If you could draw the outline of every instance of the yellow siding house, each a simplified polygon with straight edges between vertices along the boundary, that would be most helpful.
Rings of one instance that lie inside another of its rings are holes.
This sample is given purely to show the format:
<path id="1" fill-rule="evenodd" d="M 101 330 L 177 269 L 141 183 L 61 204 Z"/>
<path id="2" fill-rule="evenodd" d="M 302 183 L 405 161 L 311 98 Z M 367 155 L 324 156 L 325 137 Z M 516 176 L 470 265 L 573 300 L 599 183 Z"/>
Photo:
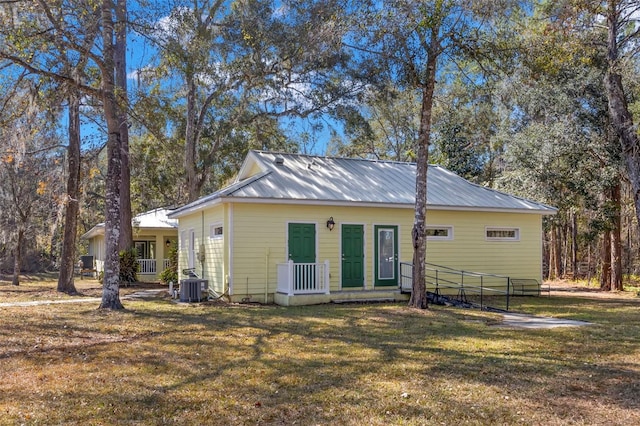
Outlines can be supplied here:
<path id="1" fill-rule="evenodd" d="M 179 220 L 179 269 L 189 270 L 208 282 L 209 294 L 214 297 L 228 297 L 231 301 L 273 302 L 284 305 L 323 303 L 332 301 L 381 298 L 400 300 L 407 297 L 401 291 L 401 264 L 412 263 L 411 233 L 414 217 L 415 183 L 415 164 L 409 163 L 250 151 L 233 185 L 172 211 L 168 216 Z M 473 184 L 441 167 L 430 165 L 428 173 L 427 262 L 445 267 L 541 281 L 542 273 L 542 216 L 556 213 L 555 208 Z"/>
<path id="2" fill-rule="evenodd" d="M 169 263 L 168 256 L 170 247 L 178 238 L 178 221 L 170 218 L 166 217 L 170 210 L 159 208 L 135 216 L 132 221 L 134 245 L 137 251 L 139 268 L 137 276 L 138 280 L 144 282 L 152 282 L 159 281 L 159 274 L 167 268 Z M 99 274 L 104 271 L 105 248 L 105 223 L 99 223 L 80 237 L 89 241 L 88 255 L 93 256 L 96 270 Z"/>

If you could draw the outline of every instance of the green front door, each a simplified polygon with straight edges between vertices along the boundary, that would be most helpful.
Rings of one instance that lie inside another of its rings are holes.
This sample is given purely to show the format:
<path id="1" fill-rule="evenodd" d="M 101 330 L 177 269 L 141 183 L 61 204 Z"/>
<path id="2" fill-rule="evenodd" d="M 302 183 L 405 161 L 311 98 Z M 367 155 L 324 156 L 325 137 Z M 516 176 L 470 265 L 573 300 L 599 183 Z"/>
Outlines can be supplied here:
<path id="1" fill-rule="evenodd" d="M 290 223 L 288 227 L 288 250 L 289 248 L 288 258 L 298 264 L 312 264 L 310 265 L 298 265 L 294 267 L 293 284 L 295 291 L 312 289 L 316 287 L 317 273 L 315 264 L 316 260 L 315 224 Z"/>
<path id="2" fill-rule="evenodd" d="M 342 225 L 342 287 L 364 287 L 364 237 L 363 225 Z"/>
<path id="3" fill-rule="evenodd" d="M 289 248 L 288 258 L 295 263 L 316 263 L 316 257 L 315 230 L 315 224 L 295 223 L 290 223 L 288 231 L 288 250 Z"/>
<path id="4" fill-rule="evenodd" d="M 398 282 L 397 272 L 398 270 L 398 253 L 397 226 L 376 225 L 374 228 L 375 234 L 375 258 L 374 262 L 375 266 L 375 286 L 397 286 Z"/>

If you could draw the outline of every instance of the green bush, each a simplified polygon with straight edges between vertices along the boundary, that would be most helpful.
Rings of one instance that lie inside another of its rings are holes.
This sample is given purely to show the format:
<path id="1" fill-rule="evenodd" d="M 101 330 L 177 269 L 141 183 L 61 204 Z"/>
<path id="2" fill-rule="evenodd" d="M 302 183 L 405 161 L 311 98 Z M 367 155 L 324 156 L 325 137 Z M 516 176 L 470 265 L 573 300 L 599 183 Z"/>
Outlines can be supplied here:
<path id="1" fill-rule="evenodd" d="M 120 267 L 120 282 L 128 285 L 129 284 L 137 282 L 137 273 L 139 269 L 139 265 L 137 261 L 137 250 L 133 248 L 126 250 L 119 251 Z"/>
<path id="2" fill-rule="evenodd" d="M 178 247 L 175 241 L 170 247 L 168 253 L 169 266 L 160 274 L 160 278 L 163 283 L 168 284 L 171 280 L 174 284 L 178 284 Z"/>

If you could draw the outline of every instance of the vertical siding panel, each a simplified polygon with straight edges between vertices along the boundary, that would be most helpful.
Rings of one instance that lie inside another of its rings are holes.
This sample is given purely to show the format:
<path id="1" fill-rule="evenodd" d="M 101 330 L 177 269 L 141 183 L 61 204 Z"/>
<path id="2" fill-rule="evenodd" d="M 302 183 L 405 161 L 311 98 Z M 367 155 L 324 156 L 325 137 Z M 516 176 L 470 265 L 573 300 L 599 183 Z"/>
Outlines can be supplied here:
<path id="1" fill-rule="evenodd" d="M 225 226 L 224 219 L 224 206 L 220 204 L 213 207 L 205 212 L 204 229 L 204 234 L 202 240 L 204 244 L 205 252 L 206 271 L 203 278 L 209 280 L 209 287 L 218 293 L 223 293 L 225 289 L 224 286 L 224 240 L 227 236 L 229 229 Z M 223 233 L 221 237 L 212 237 L 211 232 L 211 226 L 214 225 L 223 227 Z"/>

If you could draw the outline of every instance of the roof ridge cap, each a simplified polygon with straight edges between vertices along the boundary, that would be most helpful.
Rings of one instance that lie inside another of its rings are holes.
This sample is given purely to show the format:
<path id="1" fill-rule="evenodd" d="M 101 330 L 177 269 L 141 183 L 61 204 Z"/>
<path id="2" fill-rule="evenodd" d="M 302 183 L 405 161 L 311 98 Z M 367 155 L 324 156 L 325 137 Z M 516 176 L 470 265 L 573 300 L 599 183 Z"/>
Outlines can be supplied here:
<path id="1" fill-rule="evenodd" d="M 416 162 L 387 159 L 369 158 L 338 156 L 315 154 L 296 153 L 276 151 L 254 150 L 254 152 L 261 154 L 268 154 L 276 156 L 285 156 L 314 159 L 317 158 L 331 160 L 337 160 L 360 161 L 372 163 L 383 163 L 407 165 L 415 165 Z M 430 168 L 431 167 L 436 165 L 429 164 Z"/>

